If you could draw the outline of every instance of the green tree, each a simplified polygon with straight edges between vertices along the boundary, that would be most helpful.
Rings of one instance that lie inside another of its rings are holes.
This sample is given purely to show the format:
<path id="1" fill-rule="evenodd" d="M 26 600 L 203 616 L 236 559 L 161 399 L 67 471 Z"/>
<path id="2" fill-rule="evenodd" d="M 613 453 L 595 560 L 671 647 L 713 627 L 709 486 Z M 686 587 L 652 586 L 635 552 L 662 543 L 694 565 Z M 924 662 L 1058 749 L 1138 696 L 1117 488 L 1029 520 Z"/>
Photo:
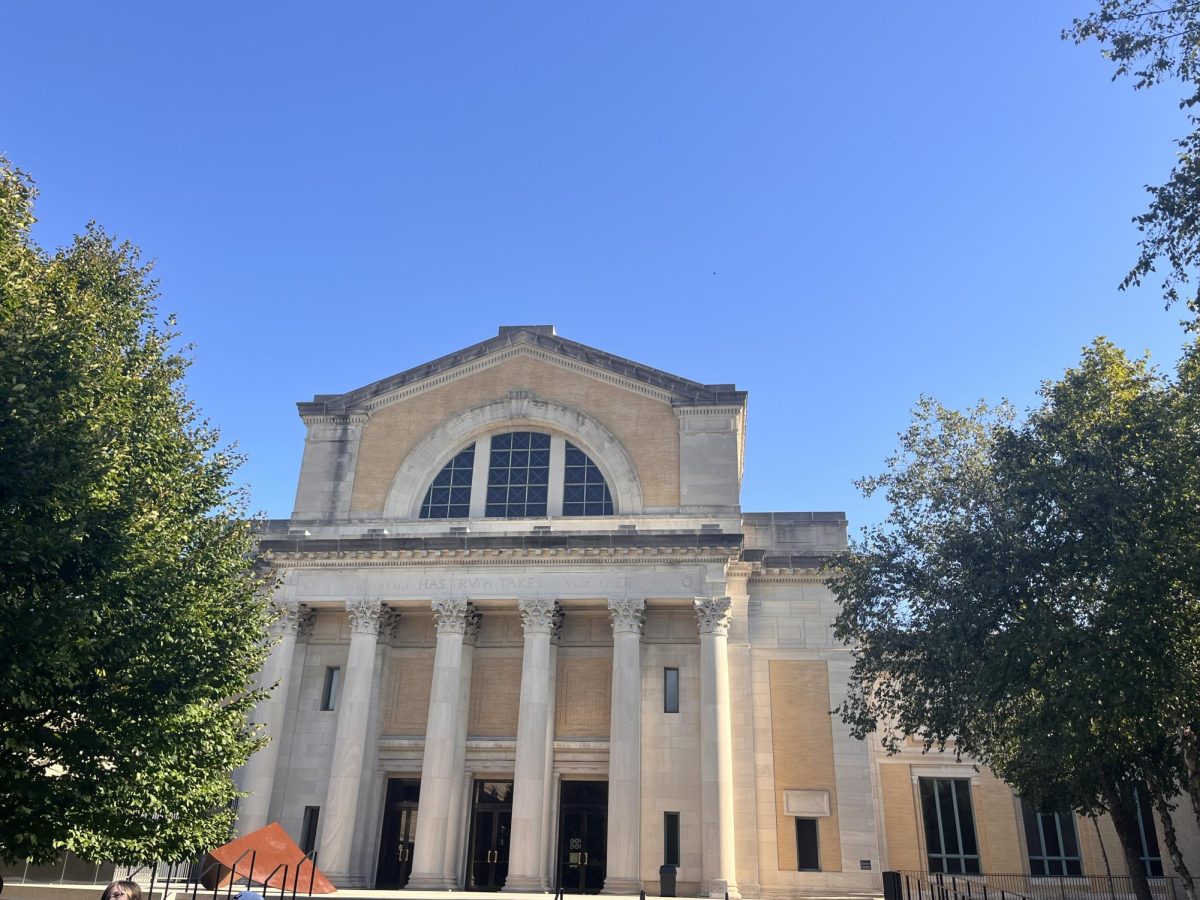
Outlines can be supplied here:
<path id="1" fill-rule="evenodd" d="M 227 840 L 236 791 L 230 775 L 260 743 L 245 716 L 261 695 L 251 684 L 267 653 L 263 637 L 271 616 L 263 579 L 252 570 L 252 533 L 230 476 L 238 463 L 187 399 L 182 380 L 189 361 L 172 347 L 178 335 L 156 322 L 155 285 L 131 244 L 118 244 L 94 226 L 53 255 L 40 250 L 30 238 L 35 191 L 29 179 L 0 157 L 0 555 L 0 859 L 45 861 L 68 849 L 85 858 L 132 862 L 179 858 Z"/>
<path id="2" fill-rule="evenodd" d="M 884 474 L 860 482 L 867 495 L 882 490 L 892 507 L 885 524 L 867 529 L 831 571 L 831 586 L 841 605 L 835 633 L 856 648 L 851 686 L 839 713 L 860 738 L 877 732 L 890 751 L 904 735 L 922 734 L 928 748 L 953 749 L 988 766 L 1032 804 L 1046 810 L 1112 814 L 1140 898 L 1150 897 L 1139 860 L 1134 790 L 1149 788 L 1170 832 L 1170 800 L 1187 784 L 1187 738 L 1200 719 L 1200 351 L 1192 344 L 1173 380 L 1099 339 L 1061 380 L 1043 385 L 1040 405 L 1019 422 L 1008 406 L 959 413 L 924 398 Z"/>
<path id="3" fill-rule="evenodd" d="M 1094 39 L 1103 46 L 1103 53 L 1117 65 L 1113 78 L 1132 76 L 1136 90 L 1166 83 L 1178 84 L 1185 90 L 1179 107 L 1192 111 L 1200 102 L 1200 1 L 1187 0 L 1100 0 L 1097 11 L 1076 21 L 1062 35 L 1079 43 Z M 1161 264 L 1166 266 L 1161 286 L 1168 306 L 1182 298 L 1192 312 L 1200 316 L 1200 285 L 1190 287 L 1200 269 L 1200 116 L 1193 112 L 1186 113 L 1191 132 L 1177 140 L 1178 160 L 1165 184 L 1146 186 L 1151 198 L 1148 210 L 1133 219 L 1142 233 L 1137 260 L 1120 285 L 1122 289 L 1139 284 Z"/>

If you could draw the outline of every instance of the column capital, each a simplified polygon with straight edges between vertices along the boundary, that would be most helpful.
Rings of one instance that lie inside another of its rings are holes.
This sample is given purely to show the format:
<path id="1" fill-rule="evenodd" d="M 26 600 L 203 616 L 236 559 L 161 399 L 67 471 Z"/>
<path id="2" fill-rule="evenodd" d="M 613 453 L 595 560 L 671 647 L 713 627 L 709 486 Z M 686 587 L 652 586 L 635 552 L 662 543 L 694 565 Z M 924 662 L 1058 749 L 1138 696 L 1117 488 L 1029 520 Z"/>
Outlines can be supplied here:
<path id="1" fill-rule="evenodd" d="M 611 619 L 613 633 L 632 633 L 640 635 L 644 626 L 645 616 L 645 600 L 638 598 L 609 599 L 608 606 Z"/>
<path id="2" fill-rule="evenodd" d="M 432 600 L 432 608 L 437 634 L 465 634 L 470 605 L 465 598 L 446 598 Z"/>
<path id="3" fill-rule="evenodd" d="M 398 646 L 401 639 L 401 626 L 402 614 L 399 610 L 388 607 L 384 607 L 381 612 L 378 627 L 378 633 L 384 636 L 390 646 Z"/>
<path id="4" fill-rule="evenodd" d="M 472 646 L 476 645 L 480 631 L 482 615 L 478 609 L 472 605 L 468 604 L 464 625 L 464 643 Z"/>
<path id="5" fill-rule="evenodd" d="M 544 598 L 519 599 L 518 605 L 526 634 L 545 634 L 552 635 L 557 629 L 561 620 L 561 609 L 555 600 Z"/>
<path id="6" fill-rule="evenodd" d="M 363 634 L 378 635 L 380 620 L 384 605 L 379 600 L 359 599 L 346 602 L 346 610 L 350 620 L 352 634 Z"/>
<path id="7" fill-rule="evenodd" d="M 298 636 L 305 625 L 306 614 L 311 619 L 313 612 L 301 604 L 287 603 L 275 604 L 275 608 L 279 615 L 270 626 L 270 632 L 273 637 Z"/>
<path id="8" fill-rule="evenodd" d="M 696 597 L 694 601 L 694 606 L 697 617 L 698 629 L 701 634 L 713 634 L 719 636 L 727 636 L 730 623 L 732 602 L 729 597 L 712 598 L 704 597 Z"/>

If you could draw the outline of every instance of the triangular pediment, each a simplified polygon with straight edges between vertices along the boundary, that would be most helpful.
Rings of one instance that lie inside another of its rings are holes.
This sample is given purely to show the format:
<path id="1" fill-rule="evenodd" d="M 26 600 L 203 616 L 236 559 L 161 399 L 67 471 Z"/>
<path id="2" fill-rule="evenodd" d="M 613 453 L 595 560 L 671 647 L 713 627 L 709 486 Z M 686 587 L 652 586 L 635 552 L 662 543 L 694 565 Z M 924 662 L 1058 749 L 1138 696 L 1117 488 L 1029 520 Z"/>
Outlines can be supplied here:
<path id="1" fill-rule="evenodd" d="M 703 384 L 561 337 L 549 325 L 501 326 L 497 336 L 343 394 L 316 395 L 312 401 L 297 404 L 302 416 L 368 415 L 375 410 L 522 355 L 529 356 L 675 406 L 745 406 L 746 394 L 731 384 Z"/>

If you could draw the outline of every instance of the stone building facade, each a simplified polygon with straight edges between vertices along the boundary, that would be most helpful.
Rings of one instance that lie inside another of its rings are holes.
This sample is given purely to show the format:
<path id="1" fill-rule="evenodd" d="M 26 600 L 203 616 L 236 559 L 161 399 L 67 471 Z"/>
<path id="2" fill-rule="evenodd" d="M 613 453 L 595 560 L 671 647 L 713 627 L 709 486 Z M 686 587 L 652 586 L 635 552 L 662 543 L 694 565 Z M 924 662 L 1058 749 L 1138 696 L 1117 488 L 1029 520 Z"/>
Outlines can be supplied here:
<path id="1" fill-rule="evenodd" d="M 680 895 L 768 897 L 877 890 L 884 867 L 1027 872 L 1039 865 L 1100 867 L 1099 838 L 1082 823 L 1030 821 L 1008 789 L 971 766 L 909 752 L 888 759 L 850 736 L 830 712 L 844 691 L 852 659 L 830 633 L 836 605 L 816 568 L 823 557 L 846 546 L 846 522 L 840 513 L 743 513 L 740 506 L 747 396 L 732 385 L 696 383 L 562 338 L 549 326 L 513 326 L 476 345 L 354 391 L 298 404 L 308 430 L 293 516 L 263 527 L 259 551 L 280 573 L 278 638 L 262 677 L 280 685 L 256 714 L 274 740 L 240 772 L 242 833 L 278 820 L 340 886 L 657 893 L 661 864 L 675 864 Z M 927 832 L 928 809 L 950 811 L 956 834 Z M 1104 843 L 1115 870 L 1122 864 L 1111 829 Z"/>

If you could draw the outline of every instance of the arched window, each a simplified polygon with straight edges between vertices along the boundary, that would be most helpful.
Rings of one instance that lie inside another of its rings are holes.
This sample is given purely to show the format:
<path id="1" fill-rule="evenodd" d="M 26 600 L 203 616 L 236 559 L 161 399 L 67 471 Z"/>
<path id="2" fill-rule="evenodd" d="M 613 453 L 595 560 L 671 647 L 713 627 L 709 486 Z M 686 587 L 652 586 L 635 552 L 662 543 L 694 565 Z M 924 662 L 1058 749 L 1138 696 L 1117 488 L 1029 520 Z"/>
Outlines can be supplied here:
<path id="1" fill-rule="evenodd" d="M 420 511 L 420 519 L 463 518 L 470 516 L 470 508 L 475 449 L 474 443 L 458 453 L 437 475 L 430 486 Z"/>
<path id="2" fill-rule="evenodd" d="M 444 466 L 428 488 L 419 513 L 421 519 L 463 518 L 474 517 L 509 518 L 559 516 L 609 516 L 616 512 L 612 496 L 601 470 L 581 448 L 559 436 L 533 431 L 521 431 L 484 436 L 462 450 Z"/>

